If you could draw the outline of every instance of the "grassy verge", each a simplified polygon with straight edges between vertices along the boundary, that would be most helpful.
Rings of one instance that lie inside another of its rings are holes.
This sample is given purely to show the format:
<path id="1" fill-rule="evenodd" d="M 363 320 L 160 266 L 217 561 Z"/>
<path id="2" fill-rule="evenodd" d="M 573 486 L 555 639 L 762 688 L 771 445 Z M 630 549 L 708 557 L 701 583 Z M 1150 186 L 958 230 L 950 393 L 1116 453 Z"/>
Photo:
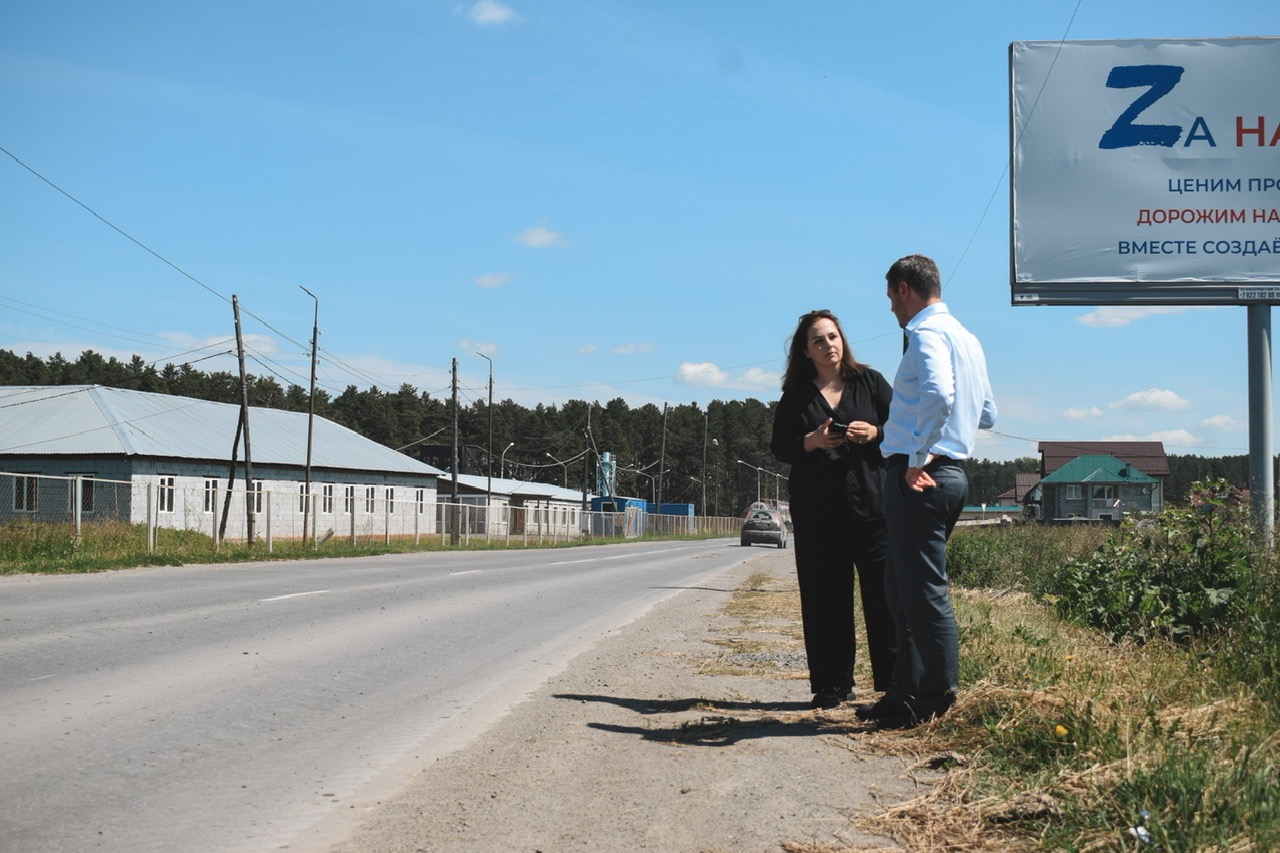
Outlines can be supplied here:
<path id="1" fill-rule="evenodd" d="M 956 532 L 957 575 L 989 584 L 980 588 L 952 587 L 961 639 L 961 693 L 957 705 L 942 719 L 906 732 L 875 732 L 863 727 L 849 735 L 857 748 L 907 756 L 926 776 L 941 768 L 946 774 L 919 797 L 858 822 L 865 830 L 893 838 L 903 849 L 964 851 L 1063 850 L 1258 851 L 1280 849 L 1280 712 L 1274 700 L 1274 670 L 1263 666 L 1275 633 L 1276 576 L 1274 564 L 1260 557 L 1235 602 L 1235 624 L 1213 634 L 1114 641 L 1106 630 L 1066 622 L 1045 591 L 1065 564 L 1116 548 L 1123 531 L 1031 525 Z M 759 660 L 798 646 L 798 598 L 793 577 L 752 577 L 725 607 L 737 624 L 713 641 L 732 651 L 745 641 Z M 738 674 L 777 677 L 777 669 L 738 665 Z M 860 684 L 871 681 L 862 655 L 855 672 Z M 809 853 L 835 853 L 812 845 L 792 845 Z M 848 707 L 827 714 L 854 716 Z"/>
<path id="2" fill-rule="evenodd" d="M 448 537 L 422 535 L 416 544 L 411 537 L 393 537 L 389 543 L 381 537 L 366 537 L 353 545 L 349 539 L 336 537 L 312 546 L 296 540 L 276 540 L 270 552 L 262 539 L 250 547 L 240 542 L 215 544 L 209 536 L 188 531 L 157 529 L 153 548 L 148 551 L 145 528 L 117 522 L 84 527 L 79 537 L 70 526 L 18 522 L 0 525 L 0 574 L 41 573 L 85 573 L 143 566 L 169 566 L 196 563 L 226 563 L 271 560 L 309 559 L 456 550 L 507 550 L 513 548 L 559 548 L 653 540 L 687 540 L 723 537 L 679 535 L 647 536 L 636 539 L 596 537 L 582 540 L 506 541 L 473 536 L 469 542 L 451 543 Z"/>
<path id="3" fill-rule="evenodd" d="M 1167 644 L 1112 644 L 1095 631 L 1066 625 L 1027 595 L 958 590 L 954 597 L 961 630 L 962 699 L 944 719 L 896 737 L 909 749 L 944 756 L 953 767 L 946 781 L 918 799 L 879 816 L 870 825 L 914 849 L 1008 850 L 1013 849 L 1112 850 L 1142 849 L 1142 835 L 1161 850 L 1264 850 L 1280 848 L 1280 801 L 1277 797 L 1280 733 L 1275 713 L 1244 684 L 1223 684 L 1197 654 Z"/>

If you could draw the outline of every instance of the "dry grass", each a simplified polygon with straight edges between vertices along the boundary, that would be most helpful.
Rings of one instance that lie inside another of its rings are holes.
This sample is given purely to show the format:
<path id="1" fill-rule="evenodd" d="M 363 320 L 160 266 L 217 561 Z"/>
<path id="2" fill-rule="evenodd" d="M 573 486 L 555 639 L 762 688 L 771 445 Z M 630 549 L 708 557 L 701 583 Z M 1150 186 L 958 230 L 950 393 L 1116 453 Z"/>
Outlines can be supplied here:
<path id="1" fill-rule="evenodd" d="M 828 712 L 825 730 L 852 750 L 905 756 L 922 778 L 924 794 L 858 821 L 859 828 L 891 839 L 909 851 L 955 851 L 957 853 L 1035 849 L 1126 850 L 1141 847 L 1130 831 L 1141 805 L 1152 812 L 1165 849 L 1266 850 L 1274 828 L 1229 828 L 1206 835 L 1207 814 L 1221 812 L 1223 804 L 1208 802 L 1209 796 L 1264 798 L 1280 766 L 1280 734 L 1267 729 L 1269 715 L 1244 689 L 1217 689 L 1193 654 L 1159 645 L 1112 645 L 1096 634 L 1061 623 L 1022 592 L 954 590 L 962 638 L 962 694 L 947 717 L 905 732 L 869 732 L 846 708 Z M 725 608 L 737 625 L 719 632 L 740 638 L 750 632 L 753 649 L 793 650 L 801 647 L 795 578 L 753 577 Z M 1200 791 L 1199 772 L 1221 791 L 1202 795 L 1207 799 L 1199 811 L 1180 814 L 1165 789 Z M 790 853 L 835 853 L 839 849 L 796 843 L 784 847 Z M 1258 769 L 1252 779 L 1237 780 L 1248 757 Z M 1180 846 L 1180 837 L 1214 838 Z M 721 635 L 715 641 L 728 649 L 734 644 Z M 744 673 L 778 676 L 777 670 Z"/>

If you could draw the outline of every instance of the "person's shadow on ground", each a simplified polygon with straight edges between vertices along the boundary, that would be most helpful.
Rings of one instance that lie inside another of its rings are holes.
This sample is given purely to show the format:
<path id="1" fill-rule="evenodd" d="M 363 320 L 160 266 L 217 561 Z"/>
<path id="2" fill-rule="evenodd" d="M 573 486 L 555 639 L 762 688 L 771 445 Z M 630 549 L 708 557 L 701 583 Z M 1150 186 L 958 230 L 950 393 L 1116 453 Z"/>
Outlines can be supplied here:
<path id="1" fill-rule="evenodd" d="M 665 727 L 629 726 L 597 722 L 587 723 L 588 727 L 601 731 L 633 735 L 652 742 L 707 746 L 730 746 L 745 740 L 769 737 L 806 737 L 850 734 L 870 731 L 871 727 L 860 722 L 850 714 L 813 713 L 806 702 L 773 703 L 728 701 L 697 698 L 662 700 L 579 694 L 556 694 L 555 698 L 587 702 L 606 702 L 641 714 L 678 713 L 702 709 L 707 713 L 699 719 L 681 721 Z M 761 717 L 743 718 L 716 713 L 733 711 L 763 713 Z"/>

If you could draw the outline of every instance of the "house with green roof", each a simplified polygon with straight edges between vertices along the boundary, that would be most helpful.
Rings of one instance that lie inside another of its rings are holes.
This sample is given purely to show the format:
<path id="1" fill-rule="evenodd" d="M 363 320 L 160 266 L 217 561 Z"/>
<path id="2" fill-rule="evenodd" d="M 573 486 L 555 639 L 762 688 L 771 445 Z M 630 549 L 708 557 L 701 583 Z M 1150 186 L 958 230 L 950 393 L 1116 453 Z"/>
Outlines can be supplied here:
<path id="1" fill-rule="evenodd" d="M 1157 513 L 1163 509 L 1162 482 L 1143 472 L 1128 462 L 1111 455 L 1081 455 L 1066 463 L 1040 480 L 1042 518 L 1046 520 L 1082 519 L 1118 521 L 1127 515 L 1137 513 Z"/>

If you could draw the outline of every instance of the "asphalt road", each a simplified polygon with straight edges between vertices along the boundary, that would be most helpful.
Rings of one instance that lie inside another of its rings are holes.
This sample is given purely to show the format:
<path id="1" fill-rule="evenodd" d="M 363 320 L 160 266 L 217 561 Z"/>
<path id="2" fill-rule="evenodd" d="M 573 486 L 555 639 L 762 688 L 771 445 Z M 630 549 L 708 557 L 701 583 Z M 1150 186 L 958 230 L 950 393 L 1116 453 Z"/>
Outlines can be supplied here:
<path id="1" fill-rule="evenodd" d="M 320 824 L 335 838 L 358 816 L 355 805 L 397 792 L 419 768 L 477 736 L 580 651 L 682 589 L 697 586 L 751 554 L 731 541 L 627 544 L 551 550 L 400 555 L 370 558 L 133 570 L 81 576 L 0 577 L 0 851 L 259 851 L 279 849 Z"/>

